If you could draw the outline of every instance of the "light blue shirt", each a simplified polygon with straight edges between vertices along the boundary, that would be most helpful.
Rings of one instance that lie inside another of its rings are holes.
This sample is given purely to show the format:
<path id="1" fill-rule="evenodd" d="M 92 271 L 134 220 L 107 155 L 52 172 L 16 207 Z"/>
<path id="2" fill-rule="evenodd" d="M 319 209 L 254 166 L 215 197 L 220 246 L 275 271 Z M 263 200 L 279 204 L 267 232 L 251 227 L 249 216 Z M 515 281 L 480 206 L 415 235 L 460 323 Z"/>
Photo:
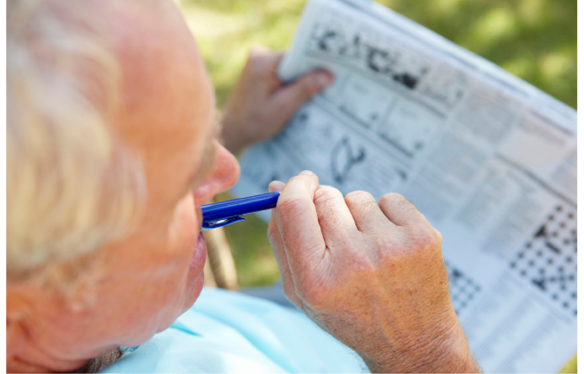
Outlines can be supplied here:
<path id="1" fill-rule="evenodd" d="M 121 359 L 104 369 L 101 373 L 128 372 L 199 372 L 242 373 L 321 372 L 325 373 L 367 372 L 366 366 L 357 354 L 320 329 L 303 314 L 295 309 L 286 308 L 272 302 L 234 292 L 217 289 L 204 288 L 199 298 L 191 309 L 177 319 L 169 329 L 157 334 L 149 341 L 137 347 L 123 347 Z"/>

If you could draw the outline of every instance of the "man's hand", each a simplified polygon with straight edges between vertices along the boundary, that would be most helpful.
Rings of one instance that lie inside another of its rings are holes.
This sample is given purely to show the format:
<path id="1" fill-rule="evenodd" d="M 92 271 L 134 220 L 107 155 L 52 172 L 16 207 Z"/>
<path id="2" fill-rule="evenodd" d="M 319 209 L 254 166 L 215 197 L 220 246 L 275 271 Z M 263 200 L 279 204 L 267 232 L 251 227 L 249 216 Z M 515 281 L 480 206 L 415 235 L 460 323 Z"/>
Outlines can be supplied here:
<path id="1" fill-rule="evenodd" d="M 319 188 L 319 178 L 311 172 L 303 172 L 285 185 L 281 182 L 271 182 L 270 191 L 282 191 L 277 206 L 273 211 L 268 230 L 268 235 L 281 271 L 285 294 L 292 303 L 302 310 L 319 326 L 360 354 L 372 372 L 476 372 L 477 368 L 471 355 L 465 335 L 455 313 L 449 294 L 448 277 L 441 251 L 441 235 L 409 201 L 397 194 L 387 194 L 377 203 L 371 195 L 362 191 L 350 193 L 344 198 L 338 190 L 330 187 Z"/>
<path id="2" fill-rule="evenodd" d="M 278 64 L 283 57 L 283 53 L 273 53 L 263 49 L 252 49 L 247 62 L 227 104 L 223 119 L 223 129 L 222 134 L 226 148 L 232 152 L 237 152 L 246 146 L 269 138 L 277 134 L 283 127 L 297 109 L 311 97 L 330 84 L 333 78 L 330 73 L 323 71 L 310 72 L 293 82 L 286 84 L 279 80 L 276 72 Z"/>

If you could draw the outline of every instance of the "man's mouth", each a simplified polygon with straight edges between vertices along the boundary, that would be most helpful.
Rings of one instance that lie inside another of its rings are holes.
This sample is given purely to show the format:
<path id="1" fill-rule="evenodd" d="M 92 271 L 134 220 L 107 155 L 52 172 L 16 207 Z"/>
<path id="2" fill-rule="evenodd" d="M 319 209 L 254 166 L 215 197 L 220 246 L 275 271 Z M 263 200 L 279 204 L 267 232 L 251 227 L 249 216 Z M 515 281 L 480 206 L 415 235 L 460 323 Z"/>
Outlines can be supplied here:
<path id="1" fill-rule="evenodd" d="M 207 251 L 207 247 L 205 239 L 203 235 L 202 231 L 199 231 L 199 235 L 197 239 L 196 245 L 191 262 L 191 267 L 195 267 L 199 266 L 203 267 L 206 259 Z"/>
<path id="2" fill-rule="evenodd" d="M 195 207 L 197 217 L 199 224 L 199 228 L 198 232 L 199 231 L 201 235 L 202 233 L 203 217 L 201 208 L 199 207 Z"/>

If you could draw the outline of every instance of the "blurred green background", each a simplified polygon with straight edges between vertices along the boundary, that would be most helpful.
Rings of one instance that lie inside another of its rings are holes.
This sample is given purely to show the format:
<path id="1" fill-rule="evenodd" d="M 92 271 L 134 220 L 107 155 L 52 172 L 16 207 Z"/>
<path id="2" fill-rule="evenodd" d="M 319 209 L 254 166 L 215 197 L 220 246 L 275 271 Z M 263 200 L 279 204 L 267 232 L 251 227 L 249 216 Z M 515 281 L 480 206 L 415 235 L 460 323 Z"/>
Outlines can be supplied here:
<path id="1" fill-rule="evenodd" d="M 447 38 L 457 44 L 489 60 L 576 109 L 577 90 L 577 0 L 384 0 L 379 2 Z M 198 42 L 215 87 L 219 108 L 224 105 L 252 46 L 260 45 L 277 50 L 286 50 L 291 43 L 305 0 L 181 0 L 180 4 L 188 23 Z M 262 286 L 274 283 L 279 277 L 278 269 L 266 236 L 266 224 L 254 216 L 250 216 L 247 223 L 228 226 L 227 233 L 232 246 L 240 285 L 244 287 Z M 576 372 L 575 358 L 564 370 L 568 372 Z M 219 200 L 230 198 L 229 194 L 220 194 Z"/>
<path id="2" fill-rule="evenodd" d="M 384 0 L 379 2 L 462 46 L 484 57 L 571 106 L 576 107 L 576 79 L 577 27 L 577 0 Z M 292 40 L 305 0 L 182 0 L 181 4 L 190 27 L 195 34 L 216 87 L 219 105 L 224 104 L 232 85 L 245 61 L 249 48 L 254 45 L 263 45 L 273 49 L 286 50 Z"/>

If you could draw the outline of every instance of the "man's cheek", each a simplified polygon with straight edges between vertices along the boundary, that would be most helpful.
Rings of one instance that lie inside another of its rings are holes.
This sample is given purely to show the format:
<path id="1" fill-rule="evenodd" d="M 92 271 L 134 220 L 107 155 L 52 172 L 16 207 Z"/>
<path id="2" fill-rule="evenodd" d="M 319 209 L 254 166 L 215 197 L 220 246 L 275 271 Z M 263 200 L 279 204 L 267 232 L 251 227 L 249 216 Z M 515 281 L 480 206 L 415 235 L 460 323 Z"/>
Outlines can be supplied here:
<path id="1" fill-rule="evenodd" d="M 171 245 L 183 247 L 186 246 L 192 248 L 196 243 L 200 229 L 198 220 L 192 195 L 188 194 L 178 205 L 169 230 L 169 236 L 171 240 Z"/>
<path id="2" fill-rule="evenodd" d="M 196 210 L 193 196 L 189 193 L 179 202 L 175 211 L 174 224 L 180 224 L 187 223 L 192 225 L 197 223 L 196 214 Z"/>

